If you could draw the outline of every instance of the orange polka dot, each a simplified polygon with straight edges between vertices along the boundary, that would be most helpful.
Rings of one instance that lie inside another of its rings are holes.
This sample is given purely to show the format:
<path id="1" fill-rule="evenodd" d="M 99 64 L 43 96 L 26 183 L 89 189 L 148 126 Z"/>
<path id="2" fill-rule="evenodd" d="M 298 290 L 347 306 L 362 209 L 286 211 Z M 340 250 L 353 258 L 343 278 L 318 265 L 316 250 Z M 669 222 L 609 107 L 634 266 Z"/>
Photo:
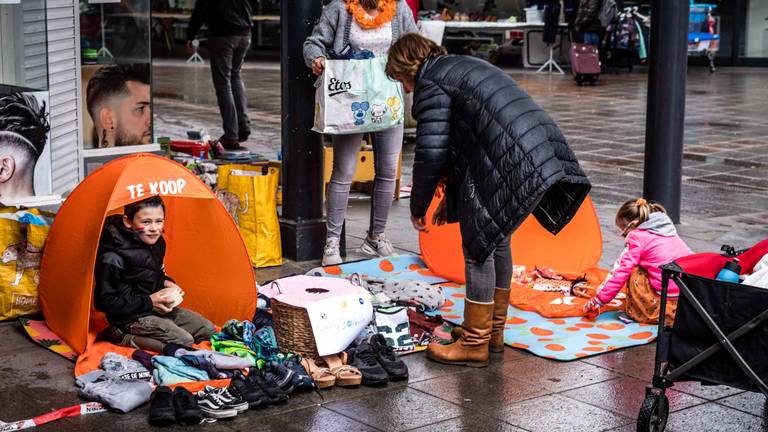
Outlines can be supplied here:
<path id="1" fill-rule="evenodd" d="M 325 267 L 324 270 L 327 274 L 336 275 L 341 275 L 342 273 L 342 269 L 338 266 L 328 266 L 330 267 Z"/>
<path id="2" fill-rule="evenodd" d="M 394 269 L 394 267 L 390 260 L 384 259 L 386 260 L 382 260 L 379 264 L 380 269 L 386 272 L 392 272 Z"/>
<path id="3" fill-rule="evenodd" d="M 417 264 L 412 264 L 407 268 L 410 270 L 419 270 L 424 268 Z"/>
<path id="4" fill-rule="evenodd" d="M 656 327 L 659 325 L 657 324 L 643 323 L 639 323 L 639 326 L 642 327 Z"/>
<path id="5" fill-rule="evenodd" d="M 582 323 L 579 323 L 575 324 L 575 327 L 584 328 L 591 328 L 595 327 L 591 324 Z"/>
<path id="6" fill-rule="evenodd" d="M 532 327 L 530 331 L 535 335 L 540 336 L 550 336 L 554 334 L 554 332 L 546 329 L 544 329 L 537 327 Z"/>
<path id="7" fill-rule="evenodd" d="M 518 343 L 514 343 L 510 345 L 513 346 L 511 347 L 522 349 L 528 349 L 529 347 L 529 346 L 524 344 Z"/>
<path id="8" fill-rule="evenodd" d="M 436 276 L 434 273 L 427 269 L 421 269 L 417 271 L 420 275 L 427 276 L 432 276 L 432 277 Z"/>
<path id="9" fill-rule="evenodd" d="M 549 322 L 559 325 L 565 325 L 566 323 L 566 321 L 561 319 L 550 319 Z"/>
<path id="10" fill-rule="evenodd" d="M 544 347 L 547 349 L 553 351 L 564 351 L 566 348 L 564 346 L 557 344 L 549 344 Z"/>
<path id="11" fill-rule="evenodd" d="M 445 307 L 440 309 L 441 312 L 451 312 L 454 310 L 450 307 Z"/>
<path id="12" fill-rule="evenodd" d="M 582 330 L 578 327 L 567 327 L 565 330 L 573 332 L 576 332 Z"/>
<path id="13" fill-rule="evenodd" d="M 624 325 L 617 323 L 608 323 L 606 324 L 600 324 L 596 326 L 599 328 L 605 330 L 613 331 L 618 330 L 624 329 L 625 327 Z"/>
<path id="14" fill-rule="evenodd" d="M 607 339 L 611 338 L 607 335 L 603 334 L 599 334 L 592 333 L 594 334 L 587 334 L 586 336 L 593 339 Z"/>
<path id="15" fill-rule="evenodd" d="M 602 345 L 605 343 L 601 341 L 588 341 L 588 344 L 593 345 Z"/>
<path id="16" fill-rule="evenodd" d="M 451 294 L 451 297 L 458 298 L 465 298 L 465 293 L 464 293 L 458 292 L 460 293 L 455 293 Z"/>
<path id="17" fill-rule="evenodd" d="M 453 301 L 449 300 L 445 300 L 444 307 L 451 307 L 455 305 L 455 303 Z"/>
<path id="18" fill-rule="evenodd" d="M 522 324 L 527 323 L 527 320 L 517 317 L 511 317 L 505 322 L 508 324 L 518 325 Z"/>
<path id="19" fill-rule="evenodd" d="M 582 349 L 585 351 L 594 352 L 602 352 L 604 349 L 601 347 L 586 347 Z"/>
<path id="20" fill-rule="evenodd" d="M 554 340 L 550 338 L 538 338 L 540 339 L 536 339 L 540 342 L 550 342 Z"/>
<path id="21" fill-rule="evenodd" d="M 583 322 L 594 322 L 594 320 L 588 319 L 590 318 L 582 317 L 580 320 Z"/>
<path id="22" fill-rule="evenodd" d="M 654 336 L 652 332 L 638 332 L 640 333 L 635 333 L 629 336 L 632 339 L 638 340 L 647 339 Z"/>
<path id="23" fill-rule="evenodd" d="M 579 353 L 575 354 L 575 357 L 580 358 L 586 357 L 590 355 L 591 354 L 583 353 Z"/>

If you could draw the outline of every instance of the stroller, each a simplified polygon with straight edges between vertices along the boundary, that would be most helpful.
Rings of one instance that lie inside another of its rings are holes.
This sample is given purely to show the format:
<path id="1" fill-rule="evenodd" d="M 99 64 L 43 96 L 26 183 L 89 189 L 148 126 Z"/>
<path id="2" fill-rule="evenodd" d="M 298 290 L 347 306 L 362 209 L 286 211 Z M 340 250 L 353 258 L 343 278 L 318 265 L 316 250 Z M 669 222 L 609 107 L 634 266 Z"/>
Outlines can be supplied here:
<path id="1" fill-rule="evenodd" d="M 665 390 L 680 381 L 698 381 L 705 384 L 726 385 L 750 391 L 759 391 L 768 397 L 768 362 L 764 360 L 768 351 L 768 289 L 721 281 L 713 279 L 725 263 L 735 257 L 739 258 L 743 274 L 748 274 L 768 251 L 768 239 L 747 250 L 736 252 L 732 247 L 724 246 L 725 255 L 705 253 L 688 256 L 662 267 L 662 291 L 660 316 L 665 317 L 668 285 L 671 280 L 680 288 L 675 324 L 671 328 L 664 325 L 664 320 L 660 320 L 653 380 L 646 390 L 646 395 L 637 418 L 637 431 L 662 432 L 666 427 L 669 411 Z"/>

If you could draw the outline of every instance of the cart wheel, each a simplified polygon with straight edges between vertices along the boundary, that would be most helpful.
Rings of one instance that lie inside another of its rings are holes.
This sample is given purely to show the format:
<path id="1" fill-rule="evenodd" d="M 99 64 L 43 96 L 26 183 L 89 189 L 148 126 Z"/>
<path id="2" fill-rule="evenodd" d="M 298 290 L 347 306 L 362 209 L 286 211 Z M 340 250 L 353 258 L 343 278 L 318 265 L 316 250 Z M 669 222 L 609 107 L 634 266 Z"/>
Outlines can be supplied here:
<path id="1" fill-rule="evenodd" d="M 637 421 L 637 432 L 664 432 L 667 423 L 669 411 L 669 404 L 665 394 L 651 394 L 646 395 L 640 410 Z"/>

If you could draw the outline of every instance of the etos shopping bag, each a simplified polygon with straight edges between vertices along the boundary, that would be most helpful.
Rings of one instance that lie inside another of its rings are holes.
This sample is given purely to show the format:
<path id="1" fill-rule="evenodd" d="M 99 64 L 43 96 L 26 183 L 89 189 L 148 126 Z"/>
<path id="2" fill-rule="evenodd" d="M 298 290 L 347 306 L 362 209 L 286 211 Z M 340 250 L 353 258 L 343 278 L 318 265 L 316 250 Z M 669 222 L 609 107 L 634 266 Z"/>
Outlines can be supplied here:
<path id="1" fill-rule="evenodd" d="M 387 60 L 386 55 L 364 60 L 326 60 L 324 74 L 316 80 L 315 120 L 313 130 L 328 134 L 345 134 L 371 132 L 388 129 L 403 122 L 403 93 L 401 84 L 387 77 L 384 71 Z"/>

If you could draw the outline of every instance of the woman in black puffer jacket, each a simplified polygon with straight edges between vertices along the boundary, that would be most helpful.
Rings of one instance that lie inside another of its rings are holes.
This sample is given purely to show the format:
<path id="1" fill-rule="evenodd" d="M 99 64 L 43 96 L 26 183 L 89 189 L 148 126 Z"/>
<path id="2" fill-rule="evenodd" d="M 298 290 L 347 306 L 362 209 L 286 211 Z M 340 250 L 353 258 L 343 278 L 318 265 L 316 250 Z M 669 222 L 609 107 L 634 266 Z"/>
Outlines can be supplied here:
<path id="1" fill-rule="evenodd" d="M 571 220 L 590 190 L 590 184 L 554 121 L 505 72 L 482 60 L 465 56 L 445 55 L 445 49 L 416 34 L 406 34 L 391 47 L 386 71 L 391 78 L 402 81 L 407 92 L 414 92 L 413 113 L 418 122 L 411 199 L 411 220 L 417 230 L 425 230 L 425 215 L 440 180 L 446 182 L 446 193 L 433 218 L 434 224 L 459 221 L 464 253 L 467 291 L 463 329 L 455 343 L 443 346 L 430 345 L 427 357 L 441 362 L 479 366 L 487 366 L 489 349 L 495 352 L 503 351 L 503 337 L 512 271 L 510 235 L 531 212 L 548 231 L 556 234 Z"/>

